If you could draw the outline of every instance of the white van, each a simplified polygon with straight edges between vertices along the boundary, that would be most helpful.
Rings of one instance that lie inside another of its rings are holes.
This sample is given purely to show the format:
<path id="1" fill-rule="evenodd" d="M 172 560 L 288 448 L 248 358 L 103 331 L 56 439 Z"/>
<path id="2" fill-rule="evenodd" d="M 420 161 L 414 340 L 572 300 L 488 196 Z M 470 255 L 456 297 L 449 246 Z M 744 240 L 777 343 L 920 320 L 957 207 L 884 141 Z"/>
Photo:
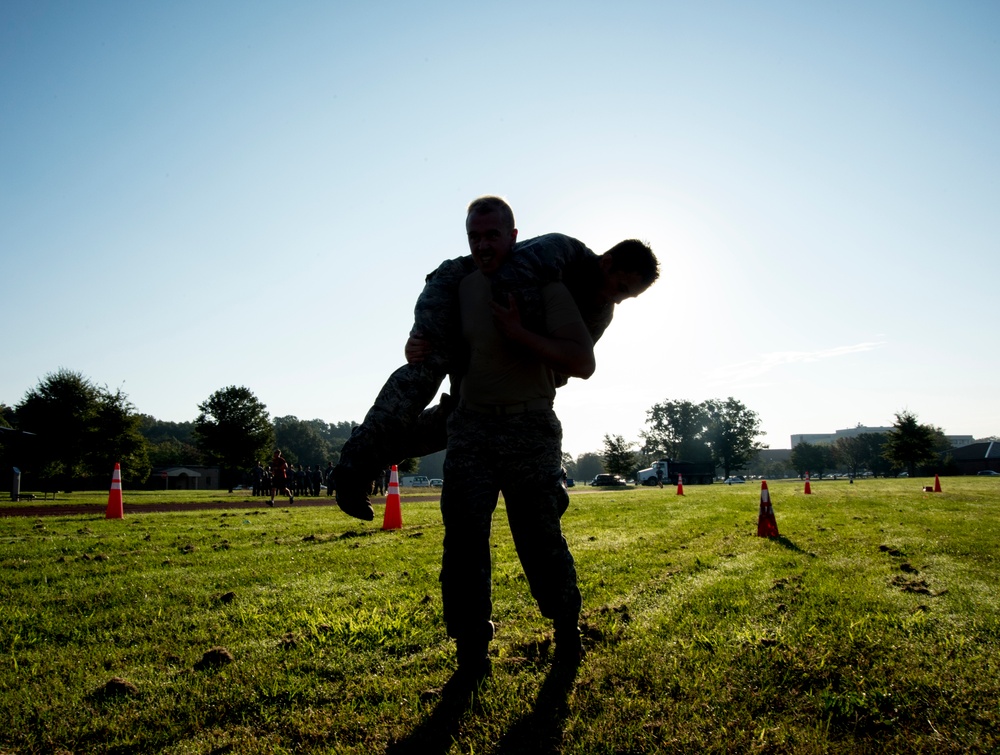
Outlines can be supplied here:
<path id="1" fill-rule="evenodd" d="M 430 485 L 428 477 L 420 475 L 413 476 L 404 476 L 400 482 L 400 486 L 421 487 L 429 487 Z"/>

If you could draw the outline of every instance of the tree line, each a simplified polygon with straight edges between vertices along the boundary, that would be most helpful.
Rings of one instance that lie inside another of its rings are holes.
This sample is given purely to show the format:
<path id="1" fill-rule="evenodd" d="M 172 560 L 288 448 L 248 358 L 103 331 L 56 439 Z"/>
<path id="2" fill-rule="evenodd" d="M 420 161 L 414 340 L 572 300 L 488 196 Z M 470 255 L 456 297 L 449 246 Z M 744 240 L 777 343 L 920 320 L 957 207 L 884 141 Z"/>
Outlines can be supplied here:
<path id="1" fill-rule="evenodd" d="M 154 467 L 185 466 L 219 466 L 224 487 L 242 482 L 244 473 L 279 447 L 290 464 L 335 464 L 352 428 L 352 422 L 329 423 L 321 419 L 302 420 L 293 416 L 270 418 L 266 406 L 247 387 L 231 386 L 218 390 L 199 405 L 197 418 L 188 422 L 166 422 L 138 412 L 123 391 L 95 385 L 80 373 L 63 368 L 46 376 L 13 407 L 0 403 L 0 459 L 4 469 L 17 465 L 25 476 L 25 484 L 40 490 L 99 489 L 106 486 L 114 463 L 121 463 L 126 486 L 143 486 Z M 666 399 L 647 410 L 646 426 L 637 443 L 618 435 L 605 434 L 603 449 L 572 458 L 566 453 L 562 459 L 569 475 L 586 481 L 602 471 L 630 478 L 659 458 L 710 463 L 726 477 L 754 465 L 759 452 L 769 447 L 761 442 L 760 416 L 734 397 L 696 402 Z M 919 423 L 914 413 L 898 412 L 892 431 L 839 438 L 833 445 L 800 443 L 792 450 L 789 465 L 798 473 L 819 476 L 832 469 L 846 470 L 853 476 L 864 474 L 887 475 L 903 469 L 913 476 L 921 466 L 938 460 L 951 447 L 940 428 Z M 426 460 L 429 474 L 439 475 L 440 453 Z M 400 471 L 416 471 L 418 460 L 404 460 Z"/>
<path id="2" fill-rule="evenodd" d="M 845 470 L 852 478 L 860 475 L 889 476 L 905 470 L 909 476 L 916 476 L 919 469 L 928 465 L 944 466 L 951 445 L 941 428 L 919 423 L 916 415 L 907 411 L 897 412 L 890 433 L 861 433 L 855 436 L 838 438 L 831 444 L 799 443 L 792 449 L 790 463 L 798 475 L 802 476 L 808 473 L 819 478 L 828 470 Z"/>
<path id="3" fill-rule="evenodd" d="M 265 405 L 247 387 L 231 386 L 218 390 L 199 405 L 197 418 L 188 422 L 166 422 L 138 412 L 121 389 L 113 390 L 95 384 L 79 372 L 61 369 L 46 376 L 13 407 L 0 403 L 0 456 L 4 469 L 19 467 L 26 485 L 38 490 L 100 489 L 107 486 L 114 463 L 121 463 L 124 484 L 135 488 L 144 485 L 154 467 L 185 466 L 220 466 L 225 487 L 241 482 L 244 472 L 260 461 L 267 461 L 276 446 L 290 463 L 322 464 L 339 459 L 339 451 L 352 431 L 352 422 L 328 423 L 320 419 L 302 420 L 290 415 L 271 419 Z"/>
<path id="4" fill-rule="evenodd" d="M 894 476 L 902 470 L 915 477 L 921 470 L 946 468 L 951 446 L 941 428 L 918 422 L 917 415 L 907 411 L 897 412 L 890 433 L 865 433 L 837 439 L 833 444 L 800 443 L 792 450 L 787 464 L 776 462 L 761 465 L 757 456 L 769 447 L 758 440 L 761 435 L 759 415 L 731 396 L 725 400 L 715 399 L 696 404 L 686 400 L 668 400 L 656 404 L 647 411 L 647 429 L 640 434 L 641 442 L 630 442 L 620 435 L 605 434 L 602 453 L 584 454 L 574 463 L 566 458 L 567 467 L 584 481 L 603 471 L 632 479 L 641 468 L 649 467 L 654 460 L 665 458 L 681 461 L 711 463 L 723 477 L 749 469 L 765 477 L 784 476 L 792 470 L 801 477 L 808 473 L 818 477 L 831 470 L 845 471 L 853 477 L 861 475 Z"/>
<path id="5" fill-rule="evenodd" d="M 711 399 L 696 404 L 688 400 L 668 400 L 655 404 L 647 411 L 646 430 L 640 433 L 640 442 L 630 442 L 620 435 L 605 434 L 602 452 L 582 455 L 573 466 L 571 460 L 564 459 L 570 473 L 585 480 L 600 472 L 606 472 L 630 479 L 642 468 L 650 466 L 653 461 L 664 458 L 694 462 L 710 463 L 726 476 L 745 467 L 767 446 L 759 440 L 763 434 L 759 415 L 734 397 Z"/>

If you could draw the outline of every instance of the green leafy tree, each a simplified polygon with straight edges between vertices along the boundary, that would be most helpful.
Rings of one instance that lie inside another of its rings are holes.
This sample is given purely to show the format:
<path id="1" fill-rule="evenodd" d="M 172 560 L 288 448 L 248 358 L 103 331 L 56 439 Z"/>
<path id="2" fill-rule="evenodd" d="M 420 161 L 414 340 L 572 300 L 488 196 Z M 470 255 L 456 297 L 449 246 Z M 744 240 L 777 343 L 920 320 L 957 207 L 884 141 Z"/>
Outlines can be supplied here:
<path id="1" fill-rule="evenodd" d="M 581 481 L 589 481 L 598 474 L 604 472 L 603 461 L 602 457 L 598 453 L 589 452 L 577 456 L 577 472 Z"/>
<path id="2" fill-rule="evenodd" d="M 407 458 L 400 461 L 397 465 L 398 474 L 401 476 L 404 474 L 413 474 L 417 473 L 420 467 L 420 459 L 414 458 Z"/>
<path id="3" fill-rule="evenodd" d="M 174 422 L 159 420 L 150 415 L 140 413 L 140 424 L 139 428 L 144 437 L 152 444 L 169 439 L 177 440 L 185 444 L 194 444 L 194 421 Z"/>
<path id="4" fill-rule="evenodd" d="M 631 477 L 635 471 L 635 455 L 632 450 L 634 444 L 626 441 L 623 436 L 619 435 L 612 436 L 607 434 L 604 437 L 604 465 L 608 472 L 627 478 Z"/>
<path id="5" fill-rule="evenodd" d="M 899 468 L 905 468 L 910 476 L 916 476 L 918 466 L 935 462 L 938 458 L 936 447 L 937 439 L 936 435 L 937 429 L 932 426 L 918 423 L 916 415 L 906 411 L 895 413 L 896 420 L 893 424 L 893 430 L 887 434 L 882 455 L 892 464 Z"/>
<path id="6" fill-rule="evenodd" d="M 97 413 L 100 395 L 99 389 L 80 373 L 61 368 L 44 377 L 35 388 L 29 390 L 15 409 L 16 426 L 21 430 L 36 434 L 33 442 L 25 445 L 25 471 L 34 474 L 43 488 L 58 486 L 68 491 L 84 477 L 86 468 L 84 463 Z"/>
<path id="7" fill-rule="evenodd" d="M 159 420 L 150 415 L 140 414 L 140 431 L 147 441 L 149 459 L 152 467 L 189 466 L 202 466 L 207 464 L 208 460 L 203 452 L 195 445 L 194 421 L 174 422 Z"/>
<path id="8" fill-rule="evenodd" d="M 695 404 L 687 400 L 677 401 L 668 400 L 654 405 L 647 412 L 647 421 L 648 429 L 641 434 L 644 443 L 642 452 L 655 458 L 664 457 L 689 461 L 707 461 L 710 453 L 706 441 L 709 419 L 705 404 Z"/>
<path id="9" fill-rule="evenodd" d="M 830 446 L 822 444 L 812 444 L 805 442 L 801 442 L 792 449 L 791 458 L 792 465 L 798 475 L 803 476 L 808 472 L 811 477 L 822 478 L 824 471 L 830 467 L 833 459 L 833 452 Z"/>
<path id="10" fill-rule="evenodd" d="M 190 443 L 186 443 L 173 438 L 166 438 L 157 442 L 147 441 L 149 459 L 152 467 L 195 466 L 201 466 L 206 465 L 208 460 L 202 450 Z"/>
<path id="11" fill-rule="evenodd" d="M 886 433 L 866 433 L 858 436 L 862 445 L 863 467 L 876 476 L 889 474 L 891 470 L 891 464 L 882 453 L 887 437 Z"/>
<path id="12" fill-rule="evenodd" d="M 856 477 L 863 468 L 865 463 L 866 453 L 865 442 L 860 435 L 856 436 L 837 438 L 832 445 L 834 458 L 840 469 L 846 469 L 852 477 Z"/>
<path id="13" fill-rule="evenodd" d="M 350 436 L 353 426 L 351 422 L 328 423 L 320 419 L 314 419 L 307 421 L 319 434 L 327 444 L 331 454 L 339 456 L 339 451 Z"/>
<path id="14" fill-rule="evenodd" d="M 723 469 L 725 477 L 730 477 L 730 472 L 743 469 L 766 445 L 758 441 L 757 437 L 763 435 L 759 416 L 735 398 L 731 397 L 724 400 L 710 400 L 703 403 L 708 419 L 708 426 L 705 435 L 715 466 Z"/>
<path id="15" fill-rule="evenodd" d="M 575 479 L 578 475 L 576 462 L 569 453 L 563 452 L 562 457 L 562 465 L 566 472 L 567 477 Z"/>
<path id="16" fill-rule="evenodd" d="M 766 479 L 779 479 L 784 477 L 789 474 L 792 470 L 787 461 L 771 459 L 764 461 L 759 461 L 754 473 Z"/>
<path id="17" fill-rule="evenodd" d="M 240 477 L 242 471 L 249 469 L 259 460 L 271 457 L 269 452 L 274 443 L 274 431 L 265 405 L 246 387 L 231 386 L 215 392 L 203 403 L 198 406 L 200 413 L 193 424 L 197 446 L 212 460 L 219 464 L 228 486 L 232 486 Z"/>
<path id="18" fill-rule="evenodd" d="M 146 442 L 140 431 L 141 419 L 124 392 L 96 386 L 80 373 L 62 368 L 42 379 L 36 387 L 28 391 L 14 413 L 18 428 L 34 435 L 31 442 L 23 444 L 26 467 L 43 489 L 61 487 L 68 490 L 76 486 L 87 488 L 108 486 L 115 462 L 122 464 L 123 483 L 142 484 L 148 479 L 150 468 Z"/>
<path id="19" fill-rule="evenodd" d="M 110 480 L 115 462 L 120 463 L 123 487 L 136 487 L 144 484 L 150 476 L 151 468 L 146 441 L 140 430 L 142 420 L 125 394 L 119 389 L 114 393 L 104 390 L 99 391 L 97 408 L 91 431 L 92 441 L 87 450 L 84 459 L 88 474 L 98 481 L 103 474 Z"/>
<path id="20" fill-rule="evenodd" d="M 293 416 L 287 416 L 274 419 L 274 429 L 277 446 L 282 450 L 283 454 L 290 463 L 300 463 L 308 465 L 321 463 L 323 465 L 332 458 L 331 451 L 328 444 L 324 439 L 315 421 L 306 421 L 300 420 Z"/>

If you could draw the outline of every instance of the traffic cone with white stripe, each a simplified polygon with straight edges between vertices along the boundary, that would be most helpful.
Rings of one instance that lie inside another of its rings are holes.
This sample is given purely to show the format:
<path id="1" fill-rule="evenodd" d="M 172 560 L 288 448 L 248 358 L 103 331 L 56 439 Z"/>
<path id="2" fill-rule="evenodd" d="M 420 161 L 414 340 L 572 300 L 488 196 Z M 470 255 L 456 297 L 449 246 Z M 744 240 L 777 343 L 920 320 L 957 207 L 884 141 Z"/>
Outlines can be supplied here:
<path id="1" fill-rule="evenodd" d="M 382 530 L 401 529 L 402 525 L 400 500 L 397 465 L 392 465 L 383 521 Z"/>
<path id="2" fill-rule="evenodd" d="M 762 480 L 761 493 L 757 535 L 760 537 L 778 537 L 779 535 L 775 517 L 768 490 L 766 480 Z"/>
<path id="3" fill-rule="evenodd" d="M 123 519 L 123 505 L 120 464 L 116 462 L 114 468 L 112 481 L 106 511 L 106 519 Z"/>
<path id="4" fill-rule="evenodd" d="M 805 478 L 804 494 L 812 494 L 810 480 L 810 475 L 807 470 Z"/>
<path id="5" fill-rule="evenodd" d="M 682 479 L 682 475 L 678 474 L 678 482 L 676 494 L 680 496 L 684 495 L 683 483 Z"/>

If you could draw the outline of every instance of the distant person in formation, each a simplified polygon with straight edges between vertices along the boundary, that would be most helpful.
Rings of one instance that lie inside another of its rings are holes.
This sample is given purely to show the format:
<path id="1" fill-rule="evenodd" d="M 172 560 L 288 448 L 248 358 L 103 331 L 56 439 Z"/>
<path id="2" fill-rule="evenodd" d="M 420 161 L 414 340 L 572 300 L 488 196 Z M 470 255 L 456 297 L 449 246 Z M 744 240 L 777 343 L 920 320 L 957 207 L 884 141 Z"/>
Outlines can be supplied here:
<path id="1" fill-rule="evenodd" d="M 289 479 L 290 468 L 287 462 L 282 455 L 280 450 L 275 450 L 272 458 L 270 467 L 271 475 L 271 489 L 269 505 L 274 507 L 275 497 L 278 492 L 288 496 L 290 505 L 294 503 L 294 495 L 289 489 L 290 484 Z"/>
<path id="2" fill-rule="evenodd" d="M 323 480 L 323 474 L 318 463 L 310 467 L 310 471 L 311 493 L 313 497 L 319 497 L 321 492 L 321 488 Z"/>
<path id="3" fill-rule="evenodd" d="M 302 464 L 297 464 L 294 474 L 294 479 L 295 495 L 304 496 L 308 495 L 307 488 L 307 477 L 306 472 L 303 468 Z"/>
<path id="4" fill-rule="evenodd" d="M 335 487 L 334 474 L 335 466 L 331 460 L 324 472 L 324 478 L 327 489 L 327 496 L 334 496 L 335 492 Z"/>
<path id="5" fill-rule="evenodd" d="M 252 472 L 252 482 L 253 486 L 252 495 L 255 497 L 264 495 L 263 488 L 265 473 L 262 462 L 258 461 Z"/>

